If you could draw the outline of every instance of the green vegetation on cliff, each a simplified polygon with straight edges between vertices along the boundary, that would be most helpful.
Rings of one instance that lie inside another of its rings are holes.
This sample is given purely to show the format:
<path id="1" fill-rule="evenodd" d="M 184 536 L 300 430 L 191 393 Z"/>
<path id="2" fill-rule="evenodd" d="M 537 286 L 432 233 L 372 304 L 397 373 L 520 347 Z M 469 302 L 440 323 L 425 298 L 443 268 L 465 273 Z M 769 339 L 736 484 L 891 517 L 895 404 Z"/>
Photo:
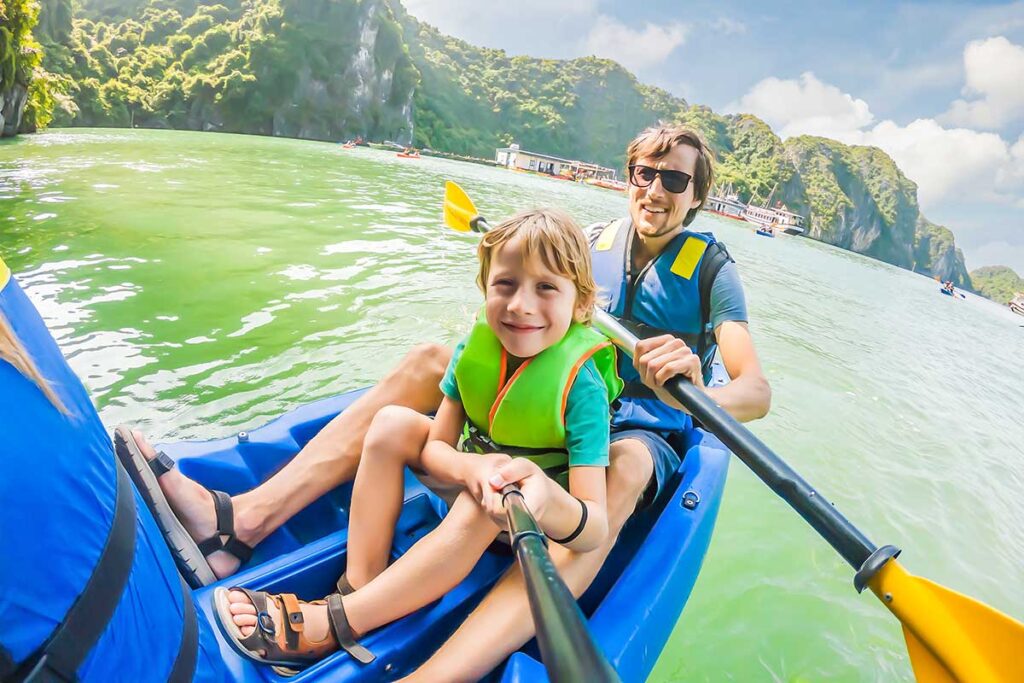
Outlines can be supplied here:
<path id="1" fill-rule="evenodd" d="M 639 83 L 633 75 L 611 60 L 588 57 L 568 61 L 509 56 L 503 51 L 476 47 L 442 33 L 408 15 L 396 4 L 394 8 L 403 24 L 411 55 L 423 79 L 416 93 L 416 145 L 482 157 L 492 157 L 496 148 L 517 141 L 523 148 L 593 161 L 620 169 L 624 161 L 623 149 L 637 131 L 658 121 L 675 119 L 687 104 L 663 90 Z"/>
<path id="2" fill-rule="evenodd" d="M 201 4 L 191 0 L 162 0 L 122 2 L 82 0 L 82 13 L 60 45 L 48 51 L 47 68 L 65 76 L 66 105 L 58 112 L 57 125 L 173 127 L 339 140 L 357 134 L 382 137 L 411 133 L 410 107 L 418 76 L 405 48 L 401 29 L 385 4 L 372 0 L 341 2 L 310 2 L 306 0 L 223 0 L 223 4 Z"/>
<path id="3" fill-rule="evenodd" d="M 40 5 L 34 0 L 0 0 L 0 135 L 15 135 L 18 131 L 31 132 L 48 125 L 54 107 L 53 84 L 50 75 L 41 68 L 43 51 L 33 32 L 39 17 Z"/>
<path id="4" fill-rule="evenodd" d="M 1008 267 L 1002 266 L 987 266 L 971 271 L 970 276 L 976 290 L 984 296 L 1002 304 L 1007 304 L 1013 298 L 1016 293 L 1024 293 L 1024 279 L 1017 275 L 1015 271 Z"/>
<path id="5" fill-rule="evenodd" d="M 949 230 L 928 221 L 919 211 L 915 186 L 883 151 L 805 135 L 783 141 L 762 121 L 750 115 L 720 115 L 642 83 L 614 61 L 589 57 L 571 60 L 536 59 L 478 47 L 443 34 L 409 15 L 398 0 L 220 0 L 219 4 L 197 0 L 76 0 L 73 18 L 71 0 L 45 0 L 37 35 L 44 47 L 48 101 L 38 111 L 56 106 L 56 125 L 172 127 L 338 140 L 359 135 L 373 139 L 389 138 L 452 153 L 490 157 L 496 148 L 516 141 L 525 148 L 621 168 L 626 144 L 639 130 L 660 120 L 686 123 L 702 132 L 717 154 L 719 186 L 731 185 L 745 202 L 781 202 L 807 217 L 808 236 L 969 287 L 971 282 Z"/>

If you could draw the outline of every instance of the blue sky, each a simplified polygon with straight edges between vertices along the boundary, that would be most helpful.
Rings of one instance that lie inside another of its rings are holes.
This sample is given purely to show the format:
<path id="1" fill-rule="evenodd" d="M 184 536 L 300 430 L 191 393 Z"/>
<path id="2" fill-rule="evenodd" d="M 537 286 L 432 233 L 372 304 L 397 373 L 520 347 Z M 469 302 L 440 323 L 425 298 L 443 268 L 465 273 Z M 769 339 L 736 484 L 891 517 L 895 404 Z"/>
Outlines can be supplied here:
<path id="1" fill-rule="evenodd" d="M 806 133 L 825 135 L 853 144 L 872 144 L 885 149 L 918 186 L 925 216 L 953 230 L 971 268 L 995 264 L 1011 265 L 1024 277 L 1024 2 L 779 2 L 773 3 L 652 0 L 637 2 L 598 0 L 509 0 L 505 3 L 485 3 L 478 0 L 402 0 L 411 13 L 450 34 L 479 45 L 541 57 L 568 58 L 593 54 L 616 59 L 643 80 L 720 112 L 750 112 L 766 120 L 784 137 Z"/>

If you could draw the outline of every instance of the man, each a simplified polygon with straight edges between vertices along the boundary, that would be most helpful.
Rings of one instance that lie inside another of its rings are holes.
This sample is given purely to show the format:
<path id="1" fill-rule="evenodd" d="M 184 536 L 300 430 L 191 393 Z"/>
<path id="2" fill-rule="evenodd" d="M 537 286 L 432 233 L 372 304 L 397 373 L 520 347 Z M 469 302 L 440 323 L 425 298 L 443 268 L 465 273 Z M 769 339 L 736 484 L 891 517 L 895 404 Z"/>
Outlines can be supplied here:
<path id="1" fill-rule="evenodd" d="M 629 218 L 591 227 L 595 277 L 610 296 L 609 309 L 648 336 L 638 344 L 634 364 L 622 359 L 619 369 L 628 386 L 614 416 L 607 484 L 609 536 L 602 548 L 581 555 L 552 544 L 552 556 L 573 592 L 580 594 L 598 572 L 620 529 L 638 505 L 651 502 L 679 466 L 679 456 L 669 443 L 671 432 L 689 427 L 689 417 L 661 387 L 666 380 L 680 373 L 705 391 L 724 409 L 742 422 L 764 416 L 770 407 L 770 389 L 762 372 L 749 330 L 742 288 L 735 265 L 711 237 L 686 230 L 705 203 L 713 178 L 711 152 L 697 134 L 680 127 L 661 127 L 644 130 L 626 149 L 629 171 Z M 324 428 L 281 472 L 253 490 L 217 504 L 209 492 L 173 469 L 159 477 L 160 489 L 193 542 L 220 537 L 220 544 L 202 543 L 209 556 L 205 561 L 196 544 L 188 560 L 206 563 L 206 584 L 235 572 L 241 560 L 221 547 L 253 546 L 318 497 L 354 476 L 366 431 L 374 414 L 386 404 L 400 404 L 428 413 L 440 403 L 439 382 L 452 352 L 443 346 L 416 347 L 390 375 Z M 520 572 L 510 571 L 439 652 L 415 675 L 426 680 L 448 679 L 455 670 L 470 678 L 479 678 L 534 634 Z M 705 387 L 705 373 L 716 348 L 732 382 L 722 387 Z M 137 433 L 126 434 L 150 461 L 156 455 Z M 218 529 L 216 520 L 233 509 L 233 529 Z"/>

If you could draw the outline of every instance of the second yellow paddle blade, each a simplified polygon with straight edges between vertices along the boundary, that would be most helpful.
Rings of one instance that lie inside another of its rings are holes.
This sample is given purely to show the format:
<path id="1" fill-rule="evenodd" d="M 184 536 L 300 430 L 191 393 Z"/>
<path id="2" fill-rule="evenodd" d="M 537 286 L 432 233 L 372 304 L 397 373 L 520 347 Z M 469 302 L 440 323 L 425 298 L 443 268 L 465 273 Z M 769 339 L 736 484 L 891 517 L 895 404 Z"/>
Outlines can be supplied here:
<path id="1" fill-rule="evenodd" d="M 869 583 L 872 590 L 902 623 L 909 654 L 916 679 L 923 683 L 995 683 L 1005 681 L 1024 681 L 1024 625 L 986 605 L 931 581 L 911 575 L 896 560 L 890 560 Z"/>
<path id="2" fill-rule="evenodd" d="M 446 181 L 445 187 L 444 208 L 443 214 L 445 224 L 460 232 L 471 232 L 471 220 L 478 215 L 475 207 L 466 193 L 459 185 L 452 181 Z"/>

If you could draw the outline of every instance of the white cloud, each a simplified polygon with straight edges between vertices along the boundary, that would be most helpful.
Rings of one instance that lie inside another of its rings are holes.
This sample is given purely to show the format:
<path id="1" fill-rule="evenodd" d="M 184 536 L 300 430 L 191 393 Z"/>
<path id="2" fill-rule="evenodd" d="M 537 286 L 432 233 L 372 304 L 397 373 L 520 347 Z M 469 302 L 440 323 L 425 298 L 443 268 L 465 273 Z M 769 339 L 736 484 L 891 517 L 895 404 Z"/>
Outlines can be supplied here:
<path id="1" fill-rule="evenodd" d="M 963 57 L 966 84 L 963 92 L 969 99 L 958 99 L 952 103 L 949 110 L 939 119 L 943 122 L 992 130 L 997 130 L 1024 116 L 1024 47 L 1015 44 L 1001 36 L 969 42 L 964 50 Z"/>
<path id="2" fill-rule="evenodd" d="M 732 35 L 741 35 L 747 33 L 748 27 L 744 22 L 728 17 L 722 16 L 710 22 L 709 27 L 716 33 L 727 36 Z"/>
<path id="3" fill-rule="evenodd" d="M 919 185 L 919 201 L 924 208 L 964 200 L 969 194 L 972 198 L 999 201 L 1012 201 L 1012 197 L 1001 194 L 999 190 L 1011 190 L 1009 186 L 999 182 L 1001 176 L 1013 168 L 1008 144 L 996 134 L 960 128 L 945 128 L 933 119 L 917 119 L 904 127 L 886 119 L 871 129 L 849 137 L 848 142 L 876 146 L 891 155 L 901 170 Z"/>
<path id="4" fill-rule="evenodd" d="M 859 131 L 872 122 L 874 118 L 866 102 L 843 92 L 835 86 L 822 82 L 812 72 L 805 72 L 796 80 L 786 80 L 770 77 L 755 84 L 751 90 L 738 101 L 727 106 L 725 111 L 753 113 L 767 122 L 784 138 L 801 134 L 817 135 L 841 139 Z"/>
<path id="5" fill-rule="evenodd" d="M 918 119 L 904 126 L 887 119 L 869 127 L 875 119 L 866 102 L 816 78 L 812 72 L 801 74 L 799 80 L 768 78 L 758 83 L 738 102 L 730 106 L 731 111 L 752 113 L 765 120 L 784 138 L 805 134 L 829 137 L 848 144 L 877 146 L 888 153 L 905 175 L 918 184 L 920 205 L 926 209 L 960 201 L 967 197 L 1024 206 L 1024 136 L 1012 147 L 997 134 L 961 128 L 946 128 L 933 119 Z"/>
<path id="6" fill-rule="evenodd" d="M 678 22 L 670 22 L 663 25 L 659 25 L 648 22 L 642 28 L 634 29 L 606 15 L 600 15 L 596 20 L 584 40 L 584 49 L 592 55 L 613 59 L 632 71 L 637 71 L 660 64 L 672 52 L 684 43 L 690 29 L 688 25 Z"/>

